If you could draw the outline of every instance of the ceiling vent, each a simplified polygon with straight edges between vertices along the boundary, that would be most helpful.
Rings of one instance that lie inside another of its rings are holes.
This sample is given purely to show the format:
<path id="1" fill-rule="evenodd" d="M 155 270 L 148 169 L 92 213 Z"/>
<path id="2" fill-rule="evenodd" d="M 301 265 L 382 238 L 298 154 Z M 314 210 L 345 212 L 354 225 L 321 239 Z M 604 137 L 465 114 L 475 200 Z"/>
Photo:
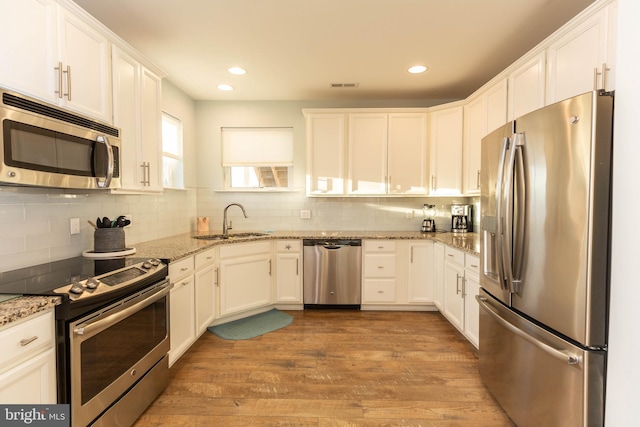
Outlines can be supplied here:
<path id="1" fill-rule="evenodd" d="M 355 88 L 359 86 L 359 84 L 357 83 L 331 83 L 330 86 L 330 88 Z"/>

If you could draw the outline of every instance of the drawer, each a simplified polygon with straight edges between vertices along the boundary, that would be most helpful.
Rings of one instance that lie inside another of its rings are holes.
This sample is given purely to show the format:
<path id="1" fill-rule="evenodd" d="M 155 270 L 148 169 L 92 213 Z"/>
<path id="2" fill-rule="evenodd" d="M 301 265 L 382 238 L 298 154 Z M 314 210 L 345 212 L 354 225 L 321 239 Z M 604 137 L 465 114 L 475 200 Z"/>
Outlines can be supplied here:
<path id="1" fill-rule="evenodd" d="M 467 254 L 465 257 L 465 269 L 469 271 L 471 271 L 477 274 L 479 274 L 479 258 L 475 256 Z"/>
<path id="2" fill-rule="evenodd" d="M 367 240 L 363 242 L 364 246 L 364 252 L 369 253 L 373 253 L 396 252 L 396 241 L 390 240 Z"/>
<path id="3" fill-rule="evenodd" d="M 301 250 L 301 241 L 297 240 L 280 240 L 276 242 L 276 251 L 281 252 L 290 253 L 295 252 L 299 253 Z"/>
<path id="4" fill-rule="evenodd" d="M 395 303 L 396 299 L 395 291 L 396 287 L 396 282 L 392 279 L 387 279 L 379 280 L 373 279 L 375 280 L 365 280 L 363 286 L 363 303 Z"/>
<path id="5" fill-rule="evenodd" d="M 170 280 L 174 283 L 184 277 L 193 273 L 194 269 L 194 256 L 188 257 L 169 264 L 169 272 Z"/>
<path id="6" fill-rule="evenodd" d="M 459 250 L 454 249 L 448 246 L 445 246 L 445 261 L 454 263 L 464 267 L 465 264 L 465 253 Z"/>
<path id="7" fill-rule="evenodd" d="M 396 276 L 396 254 L 365 254 L 364 259 L 364 276 L 367 277 L 383 278 L 394 277 Z"/>
<path id="8" fill-rule="evenodd" d="M 54 321 L 53 310 L 47 311 L 30 317 L 20 322 L 14 324 L 10 324 L 7 328 L 0 331 L 0 342 L 2 346 L 2 350 L 0 353 L 0 372 L 10 366 L 13 362 L 24 361 L 30 357 L 37 354 L 44 349 L 54 346 Z"/>
<path id="9" fill-rule="evenodd" d="M 216 247 L 208 250 L 195 254 L 195 268 L 196 270 L 208 265 L 210 265 L 215 262 L 216 256 Z"/>

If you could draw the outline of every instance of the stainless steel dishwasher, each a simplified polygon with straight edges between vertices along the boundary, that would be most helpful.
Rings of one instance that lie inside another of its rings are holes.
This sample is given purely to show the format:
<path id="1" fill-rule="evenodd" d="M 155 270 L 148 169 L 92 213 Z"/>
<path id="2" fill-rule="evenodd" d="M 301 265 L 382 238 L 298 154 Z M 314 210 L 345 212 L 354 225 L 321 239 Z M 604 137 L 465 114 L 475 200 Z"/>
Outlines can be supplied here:
<path id="1" fill-rule="evenodd" d="M 303 239 L 303 276 L 304 302 L 305 308 L 316 308 L 326 306 L 339 306 L 343 308 L 359 308 L 361 300 L 361 239 Z"/>

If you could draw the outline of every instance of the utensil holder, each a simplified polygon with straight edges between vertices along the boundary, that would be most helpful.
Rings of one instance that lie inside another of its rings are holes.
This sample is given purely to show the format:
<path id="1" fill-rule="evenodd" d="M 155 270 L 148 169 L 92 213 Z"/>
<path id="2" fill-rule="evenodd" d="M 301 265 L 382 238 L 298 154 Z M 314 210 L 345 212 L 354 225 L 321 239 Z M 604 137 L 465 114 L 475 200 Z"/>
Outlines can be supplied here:
<path id="1" fill-rule="evenodd" d="M 113 228 L 99 228 L 94 231 L 94 252 L 104 253 L 109 252 L 118 251 L 126 249 L 124 228 L 120 227 Z"/>

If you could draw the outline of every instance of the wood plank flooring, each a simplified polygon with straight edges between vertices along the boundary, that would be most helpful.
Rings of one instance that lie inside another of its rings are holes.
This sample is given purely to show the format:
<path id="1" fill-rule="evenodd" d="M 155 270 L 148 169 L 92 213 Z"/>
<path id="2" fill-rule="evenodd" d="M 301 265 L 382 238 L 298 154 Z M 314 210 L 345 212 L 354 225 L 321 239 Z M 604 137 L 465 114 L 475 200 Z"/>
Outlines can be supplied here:
<path id="1" fill-rule="evenodd" d="M 352 310 L 307 310 L 287 312 L 294 317 L 293 323 L 287 327 L 250 340 L 226 341 L 207 331 L 171 369 L 169 386 L 135 423 L 134 427 L 161 426 L 404 426 L 433 426 L 496 427 L 513 425 L 479 379 L 477 351 L 437 312 L 372 312 Z"/>

